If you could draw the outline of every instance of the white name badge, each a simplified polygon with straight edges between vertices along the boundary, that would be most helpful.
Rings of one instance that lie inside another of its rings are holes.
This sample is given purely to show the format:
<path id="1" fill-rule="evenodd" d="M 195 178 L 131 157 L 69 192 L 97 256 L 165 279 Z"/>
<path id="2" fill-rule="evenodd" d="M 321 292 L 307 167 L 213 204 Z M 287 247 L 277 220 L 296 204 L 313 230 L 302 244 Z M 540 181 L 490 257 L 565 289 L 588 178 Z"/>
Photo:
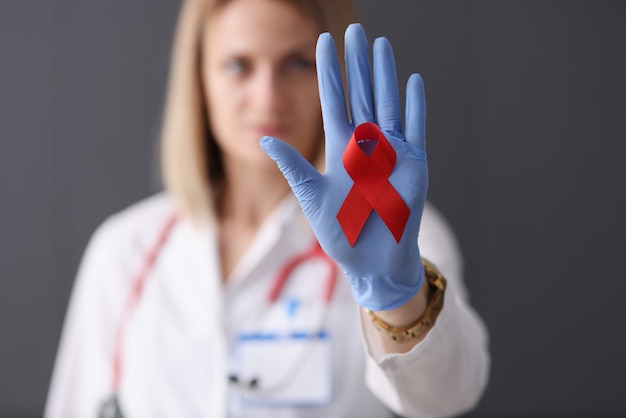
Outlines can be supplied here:
<path id="1" fill-rule="evenodd" d="M 332 399 L 333 391 L 331 342 L 327 332 L 311 333 L 269 334 L 268 333 L 242 334 L 238 337 L 236 351 L 238 363 L 237 385 L 243 406 L 253 407 L 272 406 L 312 406 L 327 405 Z"/>

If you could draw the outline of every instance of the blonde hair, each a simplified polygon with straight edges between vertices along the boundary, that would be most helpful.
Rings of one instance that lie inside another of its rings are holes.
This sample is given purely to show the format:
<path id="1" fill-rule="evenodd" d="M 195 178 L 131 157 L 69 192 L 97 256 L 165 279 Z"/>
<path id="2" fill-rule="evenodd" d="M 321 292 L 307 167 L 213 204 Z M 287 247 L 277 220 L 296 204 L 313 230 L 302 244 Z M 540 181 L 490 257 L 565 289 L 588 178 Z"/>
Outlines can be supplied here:
<path id="1" fill-rule="evenodd" d="M 208 120 L 201 70 L 202 36 L 206 22 L 211 14 L 232 0 L 185 0 L 181 8 L 174 40 L 161 134 L 161 166 L 165 188 L 172 197 L 182 215 L 197 221 L 214 214 L 215 188 L 224 177 L 219 148 L 212 137 Z M 321 30 L 330 32 L 337 41 L 337 48 L 342 57 L 343 33 L 347 25 L 355 20 L 356 10 L 351 0 L 278 0 L 292 5 L 317 22 Z"/>

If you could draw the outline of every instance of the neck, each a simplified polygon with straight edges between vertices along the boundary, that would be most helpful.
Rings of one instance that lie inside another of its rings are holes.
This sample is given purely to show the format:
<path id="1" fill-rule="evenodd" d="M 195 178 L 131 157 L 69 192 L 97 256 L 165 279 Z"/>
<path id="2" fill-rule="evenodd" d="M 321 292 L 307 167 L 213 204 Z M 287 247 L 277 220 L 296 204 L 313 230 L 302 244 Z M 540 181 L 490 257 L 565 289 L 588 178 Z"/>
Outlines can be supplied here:
<path id="1" fill-rule="evenodd" d="M 282 201 L 289 191 L 289 187 L 286 181 L 278 169 L 264 171 L 225 167 L 226 172 L 224 188 L 218 202 L 218 215 L 220 223 L 235 223 L 253 229 L 257 229 L 278 204 Z"/>
<path id="2" fill-rule="evenodd" d="M 289 186 L 278 169 L 274 171 L 245 170 L 237 166 L 238 170 L 225 164 L 226 178 L 223 191 L 218 199 L 219 245 L 223 280 L 227 280 L 236 264 L 239 262 L 262 223 L 289 191 Z"/>

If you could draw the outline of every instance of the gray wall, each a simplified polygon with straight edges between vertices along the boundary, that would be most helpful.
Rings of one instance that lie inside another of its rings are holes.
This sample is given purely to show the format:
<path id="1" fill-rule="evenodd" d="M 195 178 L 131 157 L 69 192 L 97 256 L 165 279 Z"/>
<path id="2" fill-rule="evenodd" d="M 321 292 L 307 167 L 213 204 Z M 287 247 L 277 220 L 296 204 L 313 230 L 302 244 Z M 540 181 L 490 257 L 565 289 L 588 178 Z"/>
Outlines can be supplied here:
<path id="1" fill-rule="evenodd" d="M 472 417 L 623 416 L 626 412 L 623 378 L 626 374 L 623 296 L 626 292 L 623 252 L 626 248 L 625 197 L 626 112 L 625 3 L 602 1 L 385 2 L 362 0 L 363 20 L 370 36 L 388 35 L 395 47 L 402 84 L 411 71 L 421 71 L 426 81 L 428 105 L 428 145 L 431 170 L 430 198 L 443 210 L 457 231 L 467 259 L 467 282 L 474 304 L 490 328 L 493 365 L 489 389 Z M 0 376 L 0 416 L 37 416 L 41 414 L 67 301 L 81 253 L 93 229 L 109 214 L 159 189 L 154 157 L 172 30 L 179 1 L 4 0 L 0 2 Z"/>

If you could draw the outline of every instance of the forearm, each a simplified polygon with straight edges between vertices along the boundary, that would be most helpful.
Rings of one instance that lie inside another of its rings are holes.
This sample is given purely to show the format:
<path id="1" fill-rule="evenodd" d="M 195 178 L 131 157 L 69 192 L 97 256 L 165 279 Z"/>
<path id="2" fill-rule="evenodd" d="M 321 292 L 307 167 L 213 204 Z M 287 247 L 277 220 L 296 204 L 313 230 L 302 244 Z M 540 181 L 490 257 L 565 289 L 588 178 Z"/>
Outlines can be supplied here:
<path id="1" fill-rule="evenodd" d="M 371 320 L 365 311 L 361 310 L 362 329 L 368 355 L 366 362 L 366 382 L 371 391 L 394 412 L 402 416 L 413 417 L 425 416 L 440 417 L 455 415 L 473 408 L 480 398 L 486 385 L 489 368 L 488 340 L 486 330 L 480 319 L 472 309 L 456 294 L 455 289 L 447 289 L 445 305 L 433 327 L 421 341 L 404 353 L 388 351 L 381 332 L 370 325 Z"/>

